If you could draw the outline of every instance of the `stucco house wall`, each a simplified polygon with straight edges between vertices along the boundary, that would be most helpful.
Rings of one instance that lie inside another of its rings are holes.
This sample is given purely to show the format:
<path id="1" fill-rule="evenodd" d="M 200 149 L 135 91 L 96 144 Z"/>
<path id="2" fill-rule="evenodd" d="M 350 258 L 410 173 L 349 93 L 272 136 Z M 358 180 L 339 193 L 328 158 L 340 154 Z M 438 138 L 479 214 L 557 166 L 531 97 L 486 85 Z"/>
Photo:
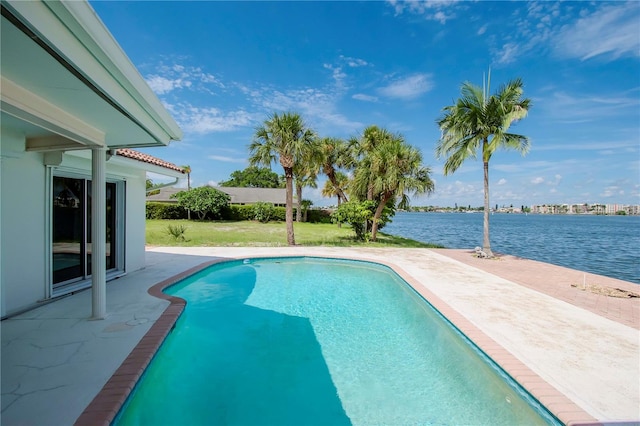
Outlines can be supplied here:
<path id="1" fill-rule="evenodd" d="M 45 195 L 45 168 L 42 161 L 42 153 L 24 153 L 24 137 L 2 127 L 0 143 L 0 153 L 12 151 L 12 155 L 19 156 L 18 158 L 2 156 L 0 160 L 0 224 L 2 231 L 0 241 L 0 268 L 2 287 L 1 299 L 2 317 L 12 311 L 31 304 L 45 298 L 45 279 L 46 261 L 44 253 L 45 243 L 45 209 L 44 205 Z"/>
<path id="2" fill-rule="evenodd" d="M 59 166 L 51 167 L 44 164 L 44 154 L 24 151 L 24 138 L 3 127 L 0 142 L 0 189 L 2 196 L 0 204 L 0 224 L 2 231 L 0 246 L 0 278 L 2 283 L 0 297 L 0 316 L 4 317 L 39 304 L 51 297 L 50 255 L 51 233 L 50 227 L 51 213 L 49 200 L 51 196 L 51 177 L 59 174 L 91 178 L 91 168 L 90 153 L 79 151 L 63 154 L 62 161 Z M 117 271 L 111 273 L 108 278 L 143 268 L 145 264 L 145 203 L 146 173 L 142 164 L 136 167 L 121 163 L 134 161 L 121 159 L 120 163 L 107 161 L 106 176 L 108 182 L 120 182 L 124 185 L 123 204 L 118 207 L 122 209 L 120 237 L 124 239 L 123 259 Z"/>
<path id="3" fill-rule="evenodd" d="M 145 202 L 146 170 L 179 179 L 184 171 L 177 166 L 129 149 L 164 146 L 183 137 L 180 128 L 118 44 L 87 1 L 0 0 L 2 12 L 0 27 L 0 183 L 0 314 L 3 318 L 58 296 L 92 286 L 91 318 L 100 319 L 106 316 L 106 281 L 144 266 Z"/>

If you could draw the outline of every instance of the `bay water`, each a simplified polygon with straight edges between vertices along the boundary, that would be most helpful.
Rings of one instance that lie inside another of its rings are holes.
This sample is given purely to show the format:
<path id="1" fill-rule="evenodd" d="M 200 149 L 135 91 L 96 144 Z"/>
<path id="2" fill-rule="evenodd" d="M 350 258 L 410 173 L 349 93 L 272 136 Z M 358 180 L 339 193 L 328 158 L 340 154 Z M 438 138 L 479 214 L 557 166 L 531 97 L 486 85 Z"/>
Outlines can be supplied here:
<path id="1" fill-rule="evenodd" d="M 490 216 L 490 235 L 491 247 L 494 252 L 512 255 L 612 277 L 640 284 L 640 216 L 559 215 L 507 214 L 496 213 Z M 393 222 L 386 225 L 381 232 L 424 242 L 439 244 L 452 249 L 472 249 L 483 244 L 483 213 L 449 213 L 399 212 L 392 218 Z"/>

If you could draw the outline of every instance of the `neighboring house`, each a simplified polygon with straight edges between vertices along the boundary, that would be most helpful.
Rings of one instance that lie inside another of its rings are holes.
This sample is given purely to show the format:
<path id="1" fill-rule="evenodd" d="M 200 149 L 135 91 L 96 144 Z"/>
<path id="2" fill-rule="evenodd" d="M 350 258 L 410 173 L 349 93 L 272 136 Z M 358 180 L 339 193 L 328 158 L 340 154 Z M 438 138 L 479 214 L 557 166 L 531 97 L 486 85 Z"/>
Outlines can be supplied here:
<path id="1" fill-rule="evenodd" d="M 283 188 L 257 188 L 235 187 L 214 187 L 214 188 L 227 194 L 230 196 L 230 204 L 242 205 L 249 204 L 253 204 L 257 202 L 264 202 L 271 203 L 277 206 L 286 206 L 286 190 Z M 147 196 L 147 201 L 177 203 L 177 199 L 171 197 L 178 192 L 187 190 L 184 188 L 167 187 L 159 189 L 159 193 Z M 296 197 L 294 194 L 294 204 L 296 201 Z"/>
<path id="2" fill-rule="evenodd" d="M 81 288 L 92 286 L 92 317 L 98 319 L 106 315 L 106 281 L 145 266 L 145 189 L 147 171 L 177 178 L 184 176 L 182 168 L 126 148 L 163 146 L 181 138 L 181 130 L 86 1 L 36 1 L 0 0 L 2 16 L 0 27 L 1 58 L 0 67 L 0 314 L 6 317 Z"/>

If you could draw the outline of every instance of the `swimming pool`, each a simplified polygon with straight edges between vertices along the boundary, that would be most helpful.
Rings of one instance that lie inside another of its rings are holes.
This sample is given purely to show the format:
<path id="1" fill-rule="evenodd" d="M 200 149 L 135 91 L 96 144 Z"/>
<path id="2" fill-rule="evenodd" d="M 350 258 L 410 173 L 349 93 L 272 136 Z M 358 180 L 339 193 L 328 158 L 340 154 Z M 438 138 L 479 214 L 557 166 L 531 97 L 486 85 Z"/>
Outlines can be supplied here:
<path id="1" fill-rule="evenodd" d="M 214 265 L 169 288 L 165 292 L 187 299 L 187 307 L 115 420 L 115 424 L 421 424 L 544 424 L 559 423 L 513 382 L 509 380 L 405 282 L 389 268 L 368 262 L 313 258 L 271 258 L 228 262 Z"/>

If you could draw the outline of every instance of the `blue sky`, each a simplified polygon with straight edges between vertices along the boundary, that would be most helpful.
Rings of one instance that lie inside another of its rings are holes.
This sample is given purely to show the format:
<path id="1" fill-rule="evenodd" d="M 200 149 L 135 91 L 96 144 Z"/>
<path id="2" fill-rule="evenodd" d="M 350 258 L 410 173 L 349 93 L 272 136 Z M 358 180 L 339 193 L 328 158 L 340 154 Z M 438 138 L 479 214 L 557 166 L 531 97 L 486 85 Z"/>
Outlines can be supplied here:
<path id="1" fill-rule="evenodd" d="M 432 196 L 412 198 L 412 205 L 483 205 L 482 161 L 469 160 L 454 175 L 442 176 L 443 160 L 436 160 L 434 150 L 440 135 L 436 122 L 443 107 L 454 103 L 465 80 L 481 86 L 484 74 L 491 68 L 491 92 L 512 78 L 521 77 L 532 104 L 528 117 L 513 126 L 511 131 L 529 136 L 532 148 L 527 156 L 507 151 L 496 152 L 490 162 L 491 205 L 526 205 L 550 203 L 607 203 L 640 204 L 640 2 L 489 2 L 445 1 L 423 2 L 372 1 L 362 2 L 209 2 L 91 1 L 92 6 L 184 131 L 184 139 L 167 147 L 142 150 L 171 162 L 191 165 L 193 187 L 228 179 L 232 171 L 247 168 L 248 147 L 256 127 L 275 112 L 295 111 L 321 136 L 350 138 L 372 123 L 403 135 L 406 141 L 422 150 L 425 165 L 431 166 L 436 188 Z M 316 205 L 330 205 L 336 200 L 322 198 L 318 190 L 306 189 L 304 195 Z M 277 163 L 272 170 L 283 173 Z"/>

